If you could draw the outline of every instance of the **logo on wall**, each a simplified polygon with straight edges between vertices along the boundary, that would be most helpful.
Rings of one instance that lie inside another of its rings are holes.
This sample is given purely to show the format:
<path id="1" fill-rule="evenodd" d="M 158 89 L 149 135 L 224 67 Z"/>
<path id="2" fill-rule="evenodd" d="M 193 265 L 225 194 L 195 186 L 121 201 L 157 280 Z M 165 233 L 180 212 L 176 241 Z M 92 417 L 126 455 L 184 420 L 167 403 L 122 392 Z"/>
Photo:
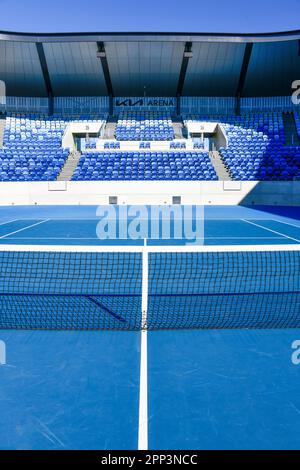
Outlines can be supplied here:
<path id="1" fill-rule="evenodd" d="M 175 99 L 173 98 L 152 98 L 148 97 L 150 98 L 126 98 L 124 99 L 120 98 L 116 98 L 115 106 L 119 107 L 174 107 L 175 105 Z"/>

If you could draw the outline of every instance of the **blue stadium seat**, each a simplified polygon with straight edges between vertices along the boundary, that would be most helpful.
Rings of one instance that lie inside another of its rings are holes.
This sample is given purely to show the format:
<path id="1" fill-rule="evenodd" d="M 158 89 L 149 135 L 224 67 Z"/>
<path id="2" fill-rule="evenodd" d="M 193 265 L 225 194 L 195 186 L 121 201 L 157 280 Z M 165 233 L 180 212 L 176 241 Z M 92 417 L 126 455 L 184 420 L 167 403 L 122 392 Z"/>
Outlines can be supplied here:
<path id="1" fill-rule="evenodd" d="M 276 112 L 271 112 L 267 113 L 251 113 L 240 116 L 213 116 L 207 117 L 199 116 L 192 118 L 200 121 L 207 120 L 216 121 L 220 122 L 228 138 L 228 147 L 219 149 L 221 157 L 232 178 L 236 180 L 291 180 L 300 178 L 300 147 L 286 145 L 283 118 L 282 113 Z M 300 129 L 300 122 L 297 113 L 295 113 L 295 122 L 299 135 Z"/>
<path id="2" fill-rule="evenodd" d="M 62 138 L 67 124 L 71 121 L 84 121 L 82 118 L 74 117 L 63 118 L 60 116 L 49 117 L 36 115 L 26 115 L 18 114 L 7 117 L 4 132 L 3 146 L 0 150 L 0 181 L 49 181 L 56 180 L 69 154 L 69 149 L 62 149 Z M 95 148 L 95 143 L 91 142 L 92 148 Z M 89 118 L 89 123 L 93 120 Z"/>
<path id="3" fill-rule="evenodd" d="M 217 176 L 209 157 L 206 152 L 177 152 L 114 152 L 84 153 L 81 158 L 77 167 L 73 175 L 73 180 L 83 180 L 87 181 L 92 180 L 217 180 Z"/>
<path id="4" fill-rule="evenodd" d="M 144 140 L 151 141 L 166 141 L 174 139 L 174 131 L 171 117 L 167 112 L 163 113 L 157 112 L 137 111 L 135 112 L 123 112 L 119 114 L 116 130 L 116 136 L 117 140 L 122 141 L 126 140 L 129 141 L 140 141 Z"/>

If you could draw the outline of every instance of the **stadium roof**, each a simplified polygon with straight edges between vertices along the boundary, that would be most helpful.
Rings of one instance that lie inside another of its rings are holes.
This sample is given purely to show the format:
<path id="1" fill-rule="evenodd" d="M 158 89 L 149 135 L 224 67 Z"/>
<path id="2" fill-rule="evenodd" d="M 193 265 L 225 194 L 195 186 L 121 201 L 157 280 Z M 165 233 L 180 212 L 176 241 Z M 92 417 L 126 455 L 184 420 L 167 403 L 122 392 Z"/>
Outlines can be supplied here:
<path id="1" fill-rule="evenodd" d="M 280 33 L 252 34 L 163 33 L 82 33 L 40 34 L 0 32 L 0 79 L 6 82 L 8 96 L 103 96 L 107 95 L 120 96 L 174 96 L 178 94 L 186 96 L 283 96 L 291 94 L 291 83 L 295 80 L 300 80 L 300 30 Z"/>

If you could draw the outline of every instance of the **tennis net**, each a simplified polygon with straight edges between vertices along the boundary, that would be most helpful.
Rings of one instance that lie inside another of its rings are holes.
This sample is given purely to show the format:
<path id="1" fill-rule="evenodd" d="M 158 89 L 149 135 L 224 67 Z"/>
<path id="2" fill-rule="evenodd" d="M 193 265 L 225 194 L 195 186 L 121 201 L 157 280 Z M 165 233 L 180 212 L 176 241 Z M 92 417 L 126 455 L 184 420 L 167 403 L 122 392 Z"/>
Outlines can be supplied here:
<path id="1" fill-rule="evenodd" d="M 293 328 L 300 327 L 300 250 L 295 246 L 261 247 L 163 247 L 132 247 L 91 248 L 63 247 L 45 248 L 30 247 L 24 248 L 0 247 L 0 329 L 86 330 L 115 329 L 122 330 L 200 328 Z"/>

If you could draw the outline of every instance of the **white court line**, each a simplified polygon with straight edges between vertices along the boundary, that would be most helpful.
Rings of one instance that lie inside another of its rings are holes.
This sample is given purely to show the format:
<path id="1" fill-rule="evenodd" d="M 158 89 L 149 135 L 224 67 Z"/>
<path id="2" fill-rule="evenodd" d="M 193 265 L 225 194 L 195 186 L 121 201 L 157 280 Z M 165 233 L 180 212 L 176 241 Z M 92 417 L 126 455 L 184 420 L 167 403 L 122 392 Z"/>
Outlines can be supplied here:
<path id="1" fill-rule="evenodd" d="M 46 219 L 30 225 L 17 230 L 9 233 L 2 236 L 0 236 L 0 239 L 3 239 L 9 236 L 22 231 L 38 225 L 39 225 L 48 221 L 52 219 Z"/>
<path id="2" fill-rule="evenodd" d="M 294 244 L 249 245 L 162 245 L 158 245 L 148 246 L 148 252 L 153 253 L 169 252 L 170 253 L 217 253 L 240 252 L 256 252 L 293 251 L 300 252 L 300 243 Z M 114 253 L 142 253 L 145 248 L 141 245 L 97 245 L 93 246 L 89 245 L 46 245 L 18 244 L 4 243 L 0 245 L 0 252 L 30 252 L 81 253 L 105 253 L 109 252 Z"/>
<path id="3" fill-rule="evenodd" d="M 1 226 L 11 223 L 21 220 L 19 219 L 12 219 L 14 220 L 10 220 L 5 222 L 0 223 L 0 227 Z"/>
<path id="4" fill-rule="evenodd" d="M 267 219 L 240 219 L 246 221 L 247 220 L 248 222 L 253 221 L 267 222 L 269 221 L 276 222 L 282 224 L 289 225 L 296 228 L 300 229 L 300 220 L 298 225 L 288 222 L 277 219 L 269 218 Z"/>
<path id="5" fill-rule="evenodd" d="M 272 236 L 256 237 L 240 237 L 231 236 L 227 237 L 205 237 L 204 239 L 198 238 L 196 239 L 199 240 L 255 240 L 269 240 L 282 239 L 282 236 L 274 237 L 276 236 L 270 237 Z M 185 240 L 188 242 L 189 242 L 189 240 Z"/>
<path id="6" fill-rule="evenodd" d="M 204 217 L 204 220 L 207 221 L 222 221 L 235 222 L 239 222 L 243 220 L 242 218 L 231 217 L 215 218 L 211 217 L 207 216 L 209 217 Z M 262 218 L 260 219 L 251 219 L 251 218 L 247 220 L 271 220 L 269 219 Z"/>
<path id="7" fill-rule="evenodd" d="M 264 226 L 253 222 L 246 219 L 240 219 L 243 220 L 243 221 L 253 225 L 271 232 L 286 238 L 290 239 L 299 243 L 300 243 L 300 240 L 297 239 L 289 236 L 280 232 L 273 230 L 269 228 L 265 227 Z"/>
<path id="8" fill-rule="evenodd" d="M 299 229 L 300 229 L 300 225 L 298 225 L 294 224 L 279 220 L 275 219 L 269 219 L 275 222 L 284 224 L 289 225 L 293 227 L 295 227 Z"/>
<path id="9" fill-rule="evenodd" d="M 145 239 L 142 255 L 142 320 L 141 343 L 140 377 L 139 411 L 138 445 L 138 450 L 148 450 L 148 369 L 147 346 L 147 321 L 148 299 L 148 252 Z"/>

